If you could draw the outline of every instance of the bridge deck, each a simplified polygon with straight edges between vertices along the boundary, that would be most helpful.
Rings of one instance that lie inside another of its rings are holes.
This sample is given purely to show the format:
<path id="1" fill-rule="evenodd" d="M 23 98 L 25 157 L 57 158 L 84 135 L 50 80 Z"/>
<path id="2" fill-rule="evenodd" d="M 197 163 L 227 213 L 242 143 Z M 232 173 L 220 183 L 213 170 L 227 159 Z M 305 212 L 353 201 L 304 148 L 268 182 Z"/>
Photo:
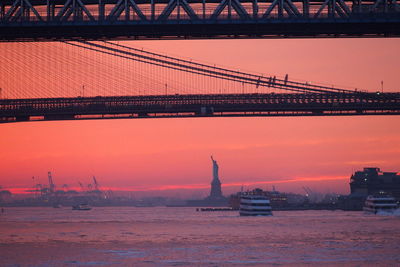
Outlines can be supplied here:
<path id="1" fill-rule="evenodd" d="M 142 96 L 94 97 L 39 99 L 6 99 L 0 100 L 0 123 L 24 121 L 61 120 L 99 119 L 120 118 L 159 118 L 182 117 L 228 117 L 233 116 L 237 117 L 244 116 L 333 116 L 366 115 L 400 115 L 400 93 L 370 93 L 318 94 L 314 93 L 304 94 L 295 94 L 228 94 L 206 95 L 164 95 Z"/>

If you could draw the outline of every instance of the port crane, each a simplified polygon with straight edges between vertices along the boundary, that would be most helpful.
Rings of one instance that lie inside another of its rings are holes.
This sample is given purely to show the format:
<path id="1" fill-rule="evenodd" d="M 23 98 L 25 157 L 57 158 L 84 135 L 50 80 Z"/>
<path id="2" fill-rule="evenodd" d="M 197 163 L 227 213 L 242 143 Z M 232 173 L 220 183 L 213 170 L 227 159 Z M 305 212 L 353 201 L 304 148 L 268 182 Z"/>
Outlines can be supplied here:
<path id="1" fill-rule="evenodd" d="M 96 191 L 99 191 L 99 185 L 95 176 L 93 176 L 94 186 Z"/>
<path id="2" fill-rule="evenodd" d="M 49 170 L 48 175 L 49 187 L 49 191 L 52 195 L 55 191 L 55 185 L 53 181 L 51 172 Z"/>

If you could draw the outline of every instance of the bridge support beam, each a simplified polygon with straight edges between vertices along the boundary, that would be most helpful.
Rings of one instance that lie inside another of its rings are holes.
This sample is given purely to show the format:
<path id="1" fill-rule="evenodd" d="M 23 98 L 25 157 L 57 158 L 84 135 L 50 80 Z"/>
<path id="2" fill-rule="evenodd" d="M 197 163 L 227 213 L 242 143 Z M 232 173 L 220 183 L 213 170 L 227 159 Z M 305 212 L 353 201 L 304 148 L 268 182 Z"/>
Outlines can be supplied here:
<path id="1" fill-rule="evenodd" d="M 400 37 L 400 20 L 389 23 L 370 22 L 360 23 L 342 22 L 328 23 L 278 23 L 270 24 L 258 23 L 254 24 L 248 23 L 242 27 L 232 27 L 231 25 L 218 23 L 214 24 L 182 24 L 178 25 L 167 23 L 140 25 L 118 24 L 110 26 L 102 25 L 71 25 L 67 27 L 50 26 L 45 28 L 41 27 L 22 27 L 18 25 L 6 27 L 0 27 L 0 41 L 27 41 L 79 39 L 94 40 L 130 40 L 128 39 L 140 40 L 163 39 L 164 37 L 169 39 L 191 39 L 234 38 L 294 38 L 315 37 L 326 38 L 349 37 L 353 36 L 360 37 Z"/>

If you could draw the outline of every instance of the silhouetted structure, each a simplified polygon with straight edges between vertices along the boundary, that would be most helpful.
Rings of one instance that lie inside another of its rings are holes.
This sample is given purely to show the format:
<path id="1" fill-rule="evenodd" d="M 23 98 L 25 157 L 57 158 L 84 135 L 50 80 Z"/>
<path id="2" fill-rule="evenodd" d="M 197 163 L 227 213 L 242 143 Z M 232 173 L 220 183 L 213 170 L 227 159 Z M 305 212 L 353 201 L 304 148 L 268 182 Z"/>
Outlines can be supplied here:
<path id="1" fill-rule="evenodd" d="M 371 93 L 359 93 L 355 92 L 346 94 L 321 94 L 315 93 L 273 94 L 225 94 L 203 95 L 182 95 L 128 96 L 73 98 L 19 99 L 0 99 L 0 123 L 4 123 L 28 121 L 71 120 L 100 119 L 121 119 L 189 117 L 237 117 L 270 116 L 334 116 L 389 115 L 400 115 L 400 93 L 387 93 L 383 94 Z"/>
<path id="2" fill-rule="evenodd" d="M 218 206 L 227 206 L 228 202 L 227 198 L 222 195 L 221 184 L 220 180 L 219 179 L 219 167 L 217 161 L 213 159 L 212 155 L 211 158 L 213 164 L 213 168 L 212 170 L 213 178 L 211 184 L 210 195 L 206 198 L 202 200 L 188 200 L 187 202 L 187 206 L 209 206 L 213 207 Z"/>
<path id="3" fill-rule="evenodd" d="M 223 198 L 221 188 L 221 183 L 219 179 L 219 167 L 217 163 L 218 162 L 214 160 L 212 156 L 211 155 L 211 159 L 213 164 L 213 179 L 211 183 L 211 189 L 209 199 L 213 200 L 217 200 L 221 198 Z"/>
<path id="4" fill-rule="evenodd" d="M 287 74 L 284 79 L 274 76 L 263 76 L 258 73 L 244 72 L 233 69 L 217 67 L 213 65 L 159 54 L 109 42 L 96 43 L 92 42 L 66 42 L 65 44 L 76 48 L 95 52 L 88 60 L 100 60 L 104 54 L 117 58 L 127 64 L 151 64 L 150 72 L 157 71 L 161 68 L 171 73 L 166 76 L 172 78 L 175 72 L 185 73 L 185 82 L 196 83 L 201 76 L 204 84 L 199 87 L 203 90 L 195 89 L 179 94 L 180 90 L 168 95 L 168 89 L 145 95 L 132 91 L 122 95 L 119 87 L 110 90 L 103 97 L 102 86 L 94 86 L 92 93 L 84 96 L 82 87 L 82 96 L 67 97 L 62 91 L 69 91 L 68 86 L 54 95 L 50 86 L 44 94 L 37 90 L 27 88 L 18 92 L 13 92 L 13 99 L 0 99 L 0 123 L 6 123 L 28 121 L 103 119 L 194 117 L 230 117 L 265 116 L 329 116 L 400 115 L 400 93 L 366 92 L 300 81 L 288 80 Z M 63 62 L 63 58 L 45 52 L 46 56 L 38 59 L 47 62 Z M 98 79 L 106 74 L 104 70 L 95 68 L 87 73 L 92 79 Z M 218 86 L 218 92 L 214 86 L 207 85 L 210 78 L 221 80 L 225 85 Z M 59 82 L 70 78 L 67 72 L 60 71 L 57 75 Z M 269 88 L 277 92 L 265 93 L 263 89 Z M 128 73 L 127 82 L 133 74 Z M 77 65 L 80 61 L 71 58 Z M 27 52 L 26 59 L 31 55 Z M 46 86 L 40 82 L 40 86 Z"/>
<path id="5" fill-rule="evenodd" d="M 382 191 L 391 195 L 400 201 L 400 175 L 397 174 L 397 172 L 381 172 L 380 168 L 375 167 L 371 168 L 364 168 L 364 171 L 357 171 L 351 176 L 350 181 L 350 188 L 352 194 L 360 194 L 365 196 L 382 192 Z"/>
<path id="6" fill-rule="evenodd" d="M 386 193 L 393 196 L 400 202 L 400 176 L 395 172 L 381 172 L 380 168 L 372 167 L 367 167 L 362 171 L 357 171 L 351 175 L 350 180 L 350 186 L 351 194 L 347 196 L 344 196 L 339 199 L 339 204 L 342 209 L 347 210 L 361 210 L 368 195 L 383 193 Z"/>
<path id="7" fill-rule="evenodd" d="M 150 1 L 136 0 L 32 0 L 0 0 L 0 40 L 15 41 L 33 41 L 79 39 L 99 40 L 110 39 L 122 40 L 131 39 L 146 39 L 242 38 L 332 37 L 370 37 L 394 37 L 400 35 L 400 13 L 397 1 L 365 0 L 352 1 L 348 0 L 306 0 L 265 1 L 243 0 L 217 1 L 213 0 L 154 0 Z"/>

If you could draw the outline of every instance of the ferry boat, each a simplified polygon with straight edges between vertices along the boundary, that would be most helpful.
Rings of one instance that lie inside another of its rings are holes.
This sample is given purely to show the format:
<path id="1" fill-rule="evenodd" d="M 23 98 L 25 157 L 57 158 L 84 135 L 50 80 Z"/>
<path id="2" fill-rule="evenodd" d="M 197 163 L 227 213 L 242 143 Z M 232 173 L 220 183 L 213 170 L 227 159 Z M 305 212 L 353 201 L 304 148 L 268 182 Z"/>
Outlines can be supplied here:
<path id="1" fill-rule="evenodd" d="M 87 204 L 80 204 L 78 205 L 72 206 L 72 209 L 75 210 L 91 210 L 92 208 Z"/>
<path id="2" fill-rule="evenodd" d="M 267 216 L 272 215 L 272 211 L 269 200 L 266 196 L 262 195 L 246 194 L 242 194 L 240 200 L 240 205 L 239 212 L 240 216 Z"/>
<path id="3" fill-rule="evenodd" d="M 379 211 L 393 213 L 397 208 L 396 198 L 386 195 L 378 194 L 380 195 L 372 195 L 368 196 L 365 202 L 363 209 L 365 212 L 377 214 Z"/>

